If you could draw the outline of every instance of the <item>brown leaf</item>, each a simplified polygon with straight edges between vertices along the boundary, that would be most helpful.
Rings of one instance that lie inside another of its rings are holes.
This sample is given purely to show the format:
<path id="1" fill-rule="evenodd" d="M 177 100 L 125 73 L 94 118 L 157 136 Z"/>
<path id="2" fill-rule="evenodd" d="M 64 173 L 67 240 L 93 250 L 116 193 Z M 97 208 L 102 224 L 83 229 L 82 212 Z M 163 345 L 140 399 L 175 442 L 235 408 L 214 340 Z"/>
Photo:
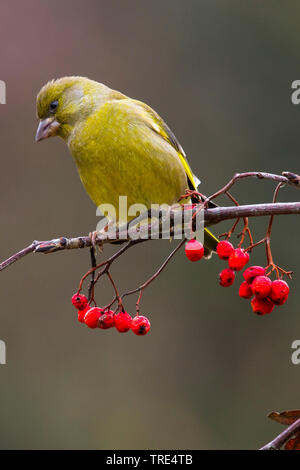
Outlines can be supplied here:
<path id="1" fill-rule="evenodd" d="M 288 440 L 285 445 L 283 450 L 294 450 L 294 446 L 296 439 L 294 438 L 292 438 Z"/>
<path id="2" fill-rule="evenodd" d="M 272 412 L 267 416 L 271 419 L 281 424 L 288 425 L 289 425 L 293 424 L 296 420 L 300 418 L 300 410 L 288 410 L 290 411 L 285 411 L 280 413 L 276 412 Z"/>

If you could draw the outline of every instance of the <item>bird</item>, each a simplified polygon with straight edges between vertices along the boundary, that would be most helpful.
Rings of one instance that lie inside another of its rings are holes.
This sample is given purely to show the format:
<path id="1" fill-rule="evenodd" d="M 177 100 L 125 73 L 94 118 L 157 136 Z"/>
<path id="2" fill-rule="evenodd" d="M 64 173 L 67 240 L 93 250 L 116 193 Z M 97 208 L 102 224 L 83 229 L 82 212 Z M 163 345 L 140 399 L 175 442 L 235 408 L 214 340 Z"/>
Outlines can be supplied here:
<path id="1" fill-rule="evenodd" d="M 35 140 L 38 142 L 50 137 L 59 136 L 65 141 L 76 164 L 80 178 L 87 193 L 96 205 L 110 204 L 116 208 L 116 220 L 120 215 L 118 211 L 119 196 L 125 195 L 128 199 L 128 206 L 138 203 L 150 208 L 152 204 L 175 204 L 188 189 L 195 190 L 200 182 L 193 174 L 184 151 L 174 134 L 157 112 L 143 102 L 132 98 L 103 84 L 85 77 L 75 76 L 69 76 L 51 80 L 42 87 L 37 96 L 36 106 L 39 122 Z M 218 239 L 205 227 L 204 237 L 205 255 L 208 259 L 216 249 Z"/>

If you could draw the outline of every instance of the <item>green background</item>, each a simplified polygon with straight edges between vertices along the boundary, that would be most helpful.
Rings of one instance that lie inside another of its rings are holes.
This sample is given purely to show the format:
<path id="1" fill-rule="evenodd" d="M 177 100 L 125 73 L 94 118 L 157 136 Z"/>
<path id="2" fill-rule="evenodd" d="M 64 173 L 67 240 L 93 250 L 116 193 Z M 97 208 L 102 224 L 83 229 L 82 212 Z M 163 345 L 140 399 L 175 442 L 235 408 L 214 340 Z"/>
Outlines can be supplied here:
<path id="1" fill-rule="evenodd" d="M 28 257 L 1 273 L 0 338 L 7 343 L 7 365 L 0 367 L 0 446 L 4 449 L 20 448 L 211 449 L 258 448 L 283 429 L 266 418 L 268 411 L 300 408 L 299 393 L 300 366 L 291 364 L 291 342 L 300 338 L 299 294 L 299 221 L 296 216 L 277 217 L 274 224 L 273 249 L 277 263 L 295 271 L 288 303 L 268 316 L 260 318 L 252 314 L 249 303 L 237 297 L 238 282 L 230 290 L 218 286 L 218 272 L 226 265 L 215 257 L 211 262 L 188 263 L 182 251 L 163 274 L 144 294 L 142 312 L 151 318 L 152 330 L 146 337 L 89 329 L 77 323 L 70 299 L 81 276 L 89 267 L 89 251 L 65 252 L 47 256 L 37 255 Z M 0 107 L 1 174 L 1 220 L 0 249 L 2 260 L 36 239 L 87 234 L 96 224 L 95 208 L 85 193 L 65 144 L 57 138 L 35 145 L 35 97 L 41 86 L 50 79 L 66 75 L 83 75 L 97 80 L 149 104 L 161 114 L 178 138 L 186 152 L 194 172 L 202 179 L 202 192 L 210 193 L 219 188 L 237 171 L 258 170 L 280 173 L 284 170 L 299 172 L 299 149 L 300 107 L 291 104 L 291 82 L 300 78 L 299 2 L 262 1 L 151 1 L 1 0 L 0 77 L 7 85 L 7 104 Z M 172 248 L 169 241 L 153 241 L 132 249 L 112 270 L 121 290 L 136 287 L 156 269 Z M 241 203 L 271 201 L 273 186 L 270 182 L 246 181 L 236 186 L 233 193 Z M 97 297 L 100 304 L 106 303 L 113 294 L 108 283 L 97 287 Z M 255 240 L 263 235 L 268 219 L 260 219 L 252 223 Z M 281 200 L 297 200 L 298 192 L 288 188 L 279 193 Z M 253 263 L 265 264 L 264 248 L 258 248 L 252 258 Z M 229 223 L 215 227 L 215 233 L 222 233 Z M 133 311 L 135 298 L 128 300 L 128 311 Z M 115 250 L 105 247 L 105 257 Z"/>

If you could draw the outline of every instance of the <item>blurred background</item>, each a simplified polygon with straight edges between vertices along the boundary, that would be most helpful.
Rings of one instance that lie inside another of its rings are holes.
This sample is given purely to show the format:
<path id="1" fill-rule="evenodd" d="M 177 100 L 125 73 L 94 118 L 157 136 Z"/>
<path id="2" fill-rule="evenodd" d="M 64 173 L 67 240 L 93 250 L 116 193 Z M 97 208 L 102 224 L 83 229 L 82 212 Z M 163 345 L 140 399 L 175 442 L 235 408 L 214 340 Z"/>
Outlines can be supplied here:
<path id="1" fill-rule="evenodd" d="M 258 317 L 252 313 L 249 303 L 237 297 L 240 277 L 230 290 L 218 286 L 218 272 L 226 266 L 215 257 L 211 262 L 188 263 L 182 251 L 144 294 L 141 312 L 151 317 L 152 330 L 146 337 L 89 329 L 78 323 L 70 300 L 82 275 L 89 267 L 88 250 L 29 256 L 1 273 L 0 339 L 7 344 L 7 365 L 0 366 L 0 446 L 4 449 L 236 449 L 259 448 L 283 429 L 265 417 L 269 411 L 299 408 L 300 366 L 291 364 L 292 342 L 300 337 L 299 301 L 300 255 L 298 243 L 300 224 L 296 216 L 283 216 L 275 220 L 272 246 L 277 263 L 295 271 L 289 302 L 268 316 Z M 291 82 L 300 78 L 299 2 L 259 1 L 171 0 L 144 2 L 137 0 L 51 0 L 1 0 L 0 77 L 7 84 L 7 104 L 0 106 L 1 171 L 0 176 L 1 193 L 0 206 L 2 225 L 0 240 L 1 260 L 37 239 L 84 235 L 94 228 L 97 220 L 94 206 L 85 193 L 66 145 L 58 138 L 35 145 L 34 138 L 36 129 L 35 100 L 37 92 L 49 79 L 66 75 L 83 75 L 102 82 L 150 105 L 161 114 L 184 147 L 194 172 L 202 179 L 201 191 L 209 194 L 222 186 L 236 171 L 259 170 L 279 173 L 283 170 L 299 172 L 299 151 L 300 106 L 291 104 Z M 137 286 L 156 269 L 172 248 L 168 241 L 153 241 L 137 247 L 122 258 L 112 271 L 122 291 Z M 270 202 L 274 186 L 270 182 L 244 181 L 234 188 L 233 193 L 241 203 Z M 106 304 L 112 296 L 111 287 L 105 283 L 97 286 L 99 304 Z M 263 235 L 268 219 L 251 222 L 256 240 Z M 280 200 L 293 201 L 300 196 L 295 190 L 287 188 L 280 192 Z M 252 258 L 253 264 L 265 264 L 264 248 L 258 248 Z M 229 229 L 229 223 L 214 227 L 217 234 Z M 133 312 L 136 298 L 127 301 L 128 310 Z M 108 247 L 103 256 L 107 256 L 115 250 Z"/>

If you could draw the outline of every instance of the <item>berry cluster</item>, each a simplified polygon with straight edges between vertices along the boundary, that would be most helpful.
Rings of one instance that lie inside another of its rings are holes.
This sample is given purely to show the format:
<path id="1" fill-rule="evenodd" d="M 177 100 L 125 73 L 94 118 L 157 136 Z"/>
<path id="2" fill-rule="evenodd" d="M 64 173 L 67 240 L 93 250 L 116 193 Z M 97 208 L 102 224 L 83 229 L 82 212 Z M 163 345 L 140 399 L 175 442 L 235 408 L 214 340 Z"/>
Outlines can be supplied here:
<path id="1" fill-rule="evenodd" d="M 287 301 L 289 293 L 289 287 L 287 283 L 281 279 L 277 279 L 273 281 L 269 278 L 264 267 L 260 266 L 250 266 L 243 273 L 244 280 L 240 286 L 239 291 L 239 297 L 246 299 L 251 299 L 251 305 L 253 312 L 259 315 L 264 315 L 272 312 L 275 305 L 279 306 L 284 304 Z M 232 244 L 228 241 L 224 240 L 219 242 L 217 246 L 217 253 L 220 259 L 228 261 L 228 267 L 222 270 L 219 276 L 219 284 L 224 287 L 230 287 L 235 281 L 236 272 L 242 270 L 250 260 L 249 253 L 241 248 L 234 248 Z M 198 241 L 194 239 L 187 242 L 185 249 L 185 254 L 190 261 L 199 261 L 204 255 L 204 246 Z"/>
<path id="2" fill-rule="evenodd" d="M 234 283 L 236 271 L 241 271 L 249 261 L 250 257 L 249 254 L 240 248 L 235 249 L 231 243 L 227 241 L 220 241 L 217 246 L 217 253 L 220 259 L 228 261 L 228 268 L 224 269 L 219 275 L 219 282 L 221 286 L 225 287 L 229 287 Z"/>
<path id="3" fill-rule="evenodd" d="M 260 266 L 251 266 L 246 269 L 243 274 L 244 280 L 240 286 L 239 291 L 239 297 L 247 299 L 251 299 L 251 305 L 253 312 L 259 315 L 263 315 L 271 313 L 275 305 L 279 306 L 284 304 L 287 301 L 289 293 L 289 287 L 287 283 L 281 279 L 277 279 L 273 281 L 269 278 L 264 267 Z M 228 287 L 234 283 L 236 271 L 241 271 L 249 261 L 249 254 L 240 248 L 234 249 L 233 245 L 228 241 L 221 241 L 217 246 L 217 253 L 220 259 L 228 261 L 228 267 L 221 272 L 219 276 L 219 282 L 221 286 Z"/>
<path id="4" fill-rule="evenodd" d="M 127 312 L 123 311 L 116 313 L 113 311 L 108 309 L 104 310 L 98 307 L 92 307 L 88 304 L 88 300 L 85 295 L 77 293 L 72 296 L 72 303 L 78 312 L 78 321 L 85 324 L 90 328 L 95 329 L 93 328 L 107 329 L 114 327 L 121 333 L 129 331 L 130 329 L 137 335 L 144 335 L 148 333 L 151 326 L 149 321 L 145 316 L 137 315 L 133 318 Z"/>

